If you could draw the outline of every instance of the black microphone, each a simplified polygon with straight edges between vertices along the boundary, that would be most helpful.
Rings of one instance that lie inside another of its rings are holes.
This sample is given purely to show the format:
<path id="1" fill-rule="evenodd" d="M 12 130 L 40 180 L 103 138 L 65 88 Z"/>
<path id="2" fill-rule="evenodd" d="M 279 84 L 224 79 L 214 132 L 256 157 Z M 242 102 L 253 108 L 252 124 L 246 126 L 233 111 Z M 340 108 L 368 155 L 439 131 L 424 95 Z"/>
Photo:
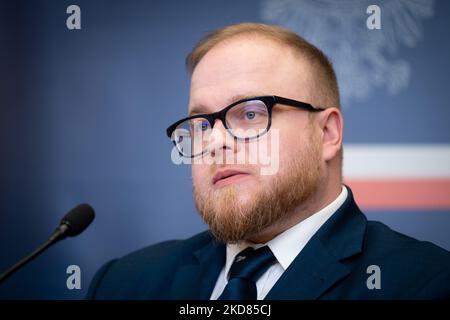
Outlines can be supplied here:
<path id="1" fill-rule="evenodd" d="M 80 204 L 67 213 L 62 219 L 59 225 L 49 239 L 29 255 L 23 258 L 9 269 L 0 275 L 0 284 L 8 278 L 15 272 L 36 257 L 53 244 L 69 236 L 71 237 L 76 236 L 86 229 L 94 219 L 95 215 L 94 211 L 90 205 L 86 204 Z"/>

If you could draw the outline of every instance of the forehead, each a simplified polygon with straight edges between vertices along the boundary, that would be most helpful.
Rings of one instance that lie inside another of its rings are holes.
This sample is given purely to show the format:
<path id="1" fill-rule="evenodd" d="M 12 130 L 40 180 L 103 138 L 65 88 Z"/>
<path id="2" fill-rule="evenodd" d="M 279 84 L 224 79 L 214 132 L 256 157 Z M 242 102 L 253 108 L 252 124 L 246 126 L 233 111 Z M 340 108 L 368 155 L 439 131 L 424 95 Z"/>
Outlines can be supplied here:
<path id="1" fill-rule="evenodd" d="M 239 37 L 235 39 L 230 39 L 218 44 L 207 53 L 199 63 L 193 72 L 191 80 L 189 109 L 196 108 L 200 105 L 205 108 L 220 108 L 232 102 L 232 97 L 242 96 L 271 95 L 279 95 L 308 101 L 309 93 L 309 78 L 312 74 L 311 67 L 307 61 L 287 46 L 266 38 L 258 37 Z M 217 111 L 212 109 L 203 111 Z"/>

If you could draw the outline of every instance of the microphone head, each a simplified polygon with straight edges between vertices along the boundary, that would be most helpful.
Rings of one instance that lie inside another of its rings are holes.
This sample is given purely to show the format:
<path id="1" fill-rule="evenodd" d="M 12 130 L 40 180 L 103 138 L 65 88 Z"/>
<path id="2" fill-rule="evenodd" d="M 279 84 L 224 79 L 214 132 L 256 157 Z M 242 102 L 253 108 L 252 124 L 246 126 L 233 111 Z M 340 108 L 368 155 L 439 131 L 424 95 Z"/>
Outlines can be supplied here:
<path id="1" fill-rule="evenodd" d="M 90 224 L 94 220 L 95 214 L 93 209 L 90 205 L 86 204 L 80 204 L 67 213 L 61 220 L 60 225 L 65 224 L 68 228 L 65 234 L 72 237 L 76 236 L 85 230 Z"/>

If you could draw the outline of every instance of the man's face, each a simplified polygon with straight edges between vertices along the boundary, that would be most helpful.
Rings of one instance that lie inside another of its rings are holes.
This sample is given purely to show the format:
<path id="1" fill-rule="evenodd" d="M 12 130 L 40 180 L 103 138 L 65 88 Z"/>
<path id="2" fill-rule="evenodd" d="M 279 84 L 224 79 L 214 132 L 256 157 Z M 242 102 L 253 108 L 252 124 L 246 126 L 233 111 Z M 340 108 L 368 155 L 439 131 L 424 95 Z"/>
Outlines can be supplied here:
<path id="1" fill-rule="evenodd" d="M 320 136 L 308 112 L 288 106 L 276 105 L 273 110 L 271 130 L 258 139 L 245 142 L 232 140 L 221 122 L 216 120 L 210 139 L 209 152 L 192 165 L 193 188 L 197 208 L 212 232 L 220 240 L 226 242 L 257 239 L 259 235 L 270 229 L 283 224 L 289 217 L 302 208 L 316 191 L 319 185 L 321 176 L 321 153 Z M 238 37 L 217 45 L 206 54 L 194 70 L 191 81 L 189 111 L 200 110 L 201 113 L 210 113 L 218 111 L 239 99 L 263 95 L 277 95 L 314 104 L 311 85 L 313 75 L 312 68 L 306 60 L 296 55 L 288 48 L 273 41 L 262 38 Z M 255 144 L 266 144 L 270 153 L 277 152 L 277 156 L 279 169 L 273 174 L 261 175 L 261 169 L 267 165 L 262 164 L 256 152 Z M 228 161 L 235 158 L 242 153 L 247 154 L 247 162 L 239 164 Z M 223 161 L 211 164 L 218 159 Z"/>

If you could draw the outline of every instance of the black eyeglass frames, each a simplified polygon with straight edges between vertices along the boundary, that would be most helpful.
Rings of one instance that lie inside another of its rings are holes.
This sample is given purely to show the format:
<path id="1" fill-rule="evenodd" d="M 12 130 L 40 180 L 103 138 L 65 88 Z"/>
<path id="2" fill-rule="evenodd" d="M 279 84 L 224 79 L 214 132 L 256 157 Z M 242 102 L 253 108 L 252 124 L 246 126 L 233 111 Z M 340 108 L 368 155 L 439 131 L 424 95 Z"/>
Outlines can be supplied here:
<path id="1" fill-rule="evenodd" d="M 319 112 L 325 110 L 322 108 L 317 108 L 307 103 L 278 96 L 273 95 L 271 96 L 260 96 L 243 99 L 235 102 L 215 113 L 195 115 L 181 119 L 170 126 L 166 129 L 167 136 L 171 139 L 181 155 L 185 157 L 195 157 L 205 152 L 207 148 L 207 142 L 213 127 L 216 120 L 220 119 L 226 129 L 234 139 L 241 140 L 249 140 L 258 138 L 266 133 L 270 130 L 272 119 L 272 109 L 277 104 L 281 104 L 298 108 L 311 112 Z"/>

